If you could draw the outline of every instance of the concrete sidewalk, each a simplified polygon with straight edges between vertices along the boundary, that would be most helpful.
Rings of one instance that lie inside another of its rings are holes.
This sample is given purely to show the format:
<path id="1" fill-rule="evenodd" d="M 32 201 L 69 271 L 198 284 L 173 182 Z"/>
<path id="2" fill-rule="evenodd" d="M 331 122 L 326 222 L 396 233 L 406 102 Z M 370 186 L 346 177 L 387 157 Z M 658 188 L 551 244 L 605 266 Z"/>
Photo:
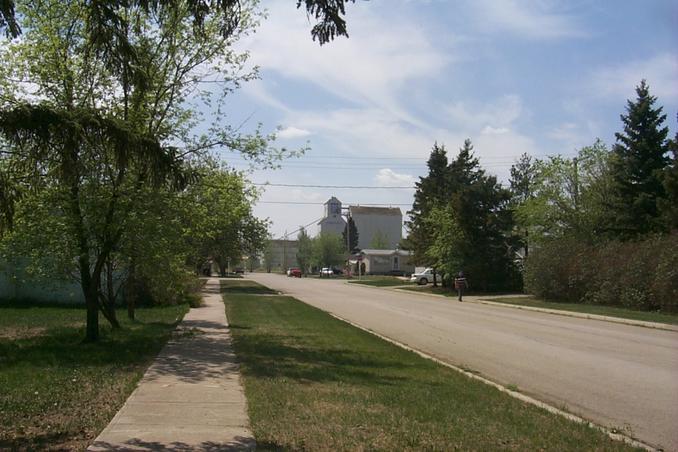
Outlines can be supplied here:
<path id="1" fill-rule="evenodd" d="M 145 451 L 191 451 L 196 450 L 213 451 L 254 449 L 256 444 L 249 428 L 245 397 L 239 378 L 238 366 L 231 345 L 231 337 L 219 288 L 219 280 L 213 278 L 208 280 L 203 293 L 204 307 L 191 309 L 179 326 L 176 339 L 171 340 L 163 349 L 119 412 L 88 449 L 90 451 L 132 450 Z"/>

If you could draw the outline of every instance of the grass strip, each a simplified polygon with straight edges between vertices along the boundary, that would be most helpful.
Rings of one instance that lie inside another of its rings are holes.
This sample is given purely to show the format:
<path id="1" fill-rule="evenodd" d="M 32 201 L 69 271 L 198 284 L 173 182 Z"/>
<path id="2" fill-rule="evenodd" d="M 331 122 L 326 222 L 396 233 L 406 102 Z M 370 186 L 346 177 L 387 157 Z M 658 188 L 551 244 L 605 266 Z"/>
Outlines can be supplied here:
<path id="1" fill-rule="evenodd" d="M 285 296 L 262 296 L 232 291 L 224 295 L 236 353 L 240 361 L 252 428 L 260 450 L 508 450 L 631 450 L 627 445 L 612 440 L 597 430 L 568 420 L 512 398 L 495 389 L 355 328 L 293 298 Z"/>
<path id="2" fill-rule="evenodd" d="M 177 323 L 188 309 L 185 305 L 138 309 L 135 323 L 127 320 L 125 311 L 118 314 L 123 330 L 114 331 L 108 327 L 105 319 L 101 318 L 101 342 L 93 344 L 82 344 L 85 333 L 85 312 L 83 308 L 32 305 L 25 303 L 1 303 L 0 308 L 0 450 L 84 450 L 113 417 L 133 390 L 145 370 L 167 340 Z"/>
<path id="3" fill-rule="evenodd" d="M 412 284 L 407 281 L 394 277 L 375 277 L 359 280 L 349 280 L 349 284 L 353 284 L 366 285 L 378 287 L 385 287 L 402 286 Z"/>
<path id="4" fill-rule="evenodd" d="M 526 306 L 592 314 L 628 319 L 671 324 L 678 324 L 678 314 L 668 314 L 655 312 L 639 311 L 616 307 L 586 304 L 549 302 L 530 296 L 523 297 L 492 298 L 487 300 L 489 301 L 514 305 Z"/>
<path id="5" fill-rule="evenodd" d="M 678 314 L 663 313 L 657 312 L 632 310 L 627 308 L 579 303 L 568 303 L 547 301 L 529 295 L 517 297 L 499 297 L 483 298 L 484 295 L 469 293 L 464 296 L 475 296 L 488 301 L 512 305 L 533 307 L 564 311 L 607 316 L 633 320 L 647 321 L 668 324 L 678 324 Z M 432 293 L 452 297 L 457 297 L 457 293 L 449 289 L 428 287 L 407 287 L 402 289 L 422 293 Z"/>

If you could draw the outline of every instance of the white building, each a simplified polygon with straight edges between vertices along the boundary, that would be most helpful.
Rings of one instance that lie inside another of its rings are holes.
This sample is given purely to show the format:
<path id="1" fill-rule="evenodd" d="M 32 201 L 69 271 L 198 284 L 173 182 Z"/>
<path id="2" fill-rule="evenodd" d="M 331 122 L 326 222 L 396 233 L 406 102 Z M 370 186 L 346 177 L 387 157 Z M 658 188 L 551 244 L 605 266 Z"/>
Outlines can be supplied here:
<path id="1" fill-rule="evenodd" d="M 402 237 L 402 214 L 399 208 L 353 206 L 349 206 L 349 213 L 353 220 L 356 226 L 358 234 L 358 247 L 361 249 L 367 249 L 374 248 L 375 237 L 379 236 L 383 239 L 384 243 L 382 248 L 394 250 L 398 247 Z"/>
<path id="2" fill-rule="evenodd" d="M 320 227 L 320 233 L 325 234 L 327 233 L 342 234 L 346 226 L 346 222 L 343 218 L 341 213 L 342 209 L 342 203 L 336 197 L 332 197 L 323 205 L 325 206 L 324 217 L 318 224 Z"/>

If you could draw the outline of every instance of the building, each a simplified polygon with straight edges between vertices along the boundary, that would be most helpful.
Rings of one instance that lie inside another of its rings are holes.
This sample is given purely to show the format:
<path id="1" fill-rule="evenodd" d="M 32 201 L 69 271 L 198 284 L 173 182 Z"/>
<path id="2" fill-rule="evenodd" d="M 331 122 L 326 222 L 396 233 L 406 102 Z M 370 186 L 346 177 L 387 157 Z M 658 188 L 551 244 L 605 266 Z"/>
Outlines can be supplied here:
<path id="1" fill-rule="evenodd" d="M 325 208 L 323 217 L 318 224 L 320 227 L 320 233 L 323 234 L 331 233 L 338 234 L 342 234 L 346 226 L 346 222 L 342 216 L 342 203 L 335 197 L 331 197 L 324 205 Z"/>
<path id="2" fill-rule="evenodd" d="M 271 253 L 271 260 L 270 264 L 272 271 L 285 271 L 290 267 L 294 267 L 298 266 L 296 255 L 298 251 L 298 240 L 289 240 L 277 239 L 270 241 Z"/>
<path id="3" fill-rule="evenodd" d="M 384 246 L 379 248 L 394 250 L 399 246 L 402 236 L 402 214 L 399 208 L 381 207 L 367 207 L 359 206 L 349 206 L 349 214 L 355 223 L 358 234 L 358 247 L 361 249 L 367 249 L 374 248 L 375 237 L 381 237 L 384 242 Z"/>
<path id="4" fill-rule="evenodd" d="M 415 266 L 410 263 L 411 257 L 411 252 L 397 249 L 386 250 L 370 249 L 363 249 L 361 253 L 363 261 L 365 265 L 365 274 L 401 274 L 408 275 L 414 272 Z"/>

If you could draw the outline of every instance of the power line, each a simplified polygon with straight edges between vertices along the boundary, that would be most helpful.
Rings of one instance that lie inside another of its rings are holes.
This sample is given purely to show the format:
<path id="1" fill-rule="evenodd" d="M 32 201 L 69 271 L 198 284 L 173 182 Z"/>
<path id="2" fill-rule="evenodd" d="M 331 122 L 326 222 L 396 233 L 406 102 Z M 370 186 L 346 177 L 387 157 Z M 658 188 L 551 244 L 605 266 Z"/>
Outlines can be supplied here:
<path id="1" fill-rule="evenodd" d="M 411 186 L 351 186 L 329 185 L 321 185 L 299 184 L 289 184 L 267 183 L 252 183 L 252 185 L 259 186 L 283 187 L 306 188 L 320 188 L 343 189 L 414 189 L 417 187 Z"/>

